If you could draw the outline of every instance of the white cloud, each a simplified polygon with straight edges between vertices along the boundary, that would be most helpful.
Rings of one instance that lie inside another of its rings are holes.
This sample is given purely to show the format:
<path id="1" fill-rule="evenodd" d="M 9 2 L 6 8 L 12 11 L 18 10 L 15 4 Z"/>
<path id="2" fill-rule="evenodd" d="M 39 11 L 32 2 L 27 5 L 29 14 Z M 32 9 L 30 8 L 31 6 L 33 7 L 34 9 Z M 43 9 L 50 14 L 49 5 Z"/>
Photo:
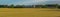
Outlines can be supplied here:
<path id="1" fill-rule="evenodd" d="M 48 0 L 46 0 L 36 0 L 33 2 L 44 2 Z"/>
<path id="2" fill-rule="evenodd" d="M 60 0 L 50 0 L 44 3 L 49 4 L 57 4 L 55 3 L 60 4 Z"/>
<path id="3" fill-rule="evenodd" d="M 23 2 L 18 2 L 14 4 L 23 4 L 27 5 L 32 4 L 43 3 L 41 2 L 49 1 L 47 0 L 27 0 Z"/>

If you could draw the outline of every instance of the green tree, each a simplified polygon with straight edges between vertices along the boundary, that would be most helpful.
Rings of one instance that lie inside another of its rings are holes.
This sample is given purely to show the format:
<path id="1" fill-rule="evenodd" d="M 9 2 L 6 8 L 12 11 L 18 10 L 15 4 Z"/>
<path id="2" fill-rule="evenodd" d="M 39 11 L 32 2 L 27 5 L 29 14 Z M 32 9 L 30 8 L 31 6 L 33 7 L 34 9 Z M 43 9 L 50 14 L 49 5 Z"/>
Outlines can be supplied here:
<path id="1" fill-rule="evenodd" d="M 47 4 L 44 6 L 47 6 L 49 8 L 57 8 L 58 4 Z"/>
<path id="2" fill-rule="evenodd" d="M 10 7 L 13 8 L 14 8 L 14 4 L 11 4 Z"/>
<path id="3" fill-rule="evenodd" d="M 7 8 L 8 6 L 9 5 L 4 5 L 4 8 Z"/>

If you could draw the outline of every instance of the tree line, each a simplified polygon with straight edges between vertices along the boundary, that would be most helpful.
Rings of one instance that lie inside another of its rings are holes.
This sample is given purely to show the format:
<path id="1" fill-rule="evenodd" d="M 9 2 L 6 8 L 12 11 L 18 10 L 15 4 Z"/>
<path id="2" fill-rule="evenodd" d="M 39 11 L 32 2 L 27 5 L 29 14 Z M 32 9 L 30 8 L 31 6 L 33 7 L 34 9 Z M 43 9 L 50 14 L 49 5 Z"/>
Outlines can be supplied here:
<path id="1" fill-rule="evenodd" d="M 56 4 L 51 4 L 39 5 L 16 5 L 16 6 L 13 4 L 9 5 L 0 5 L 0 8 L 60 8 L 60 5 Z"/>

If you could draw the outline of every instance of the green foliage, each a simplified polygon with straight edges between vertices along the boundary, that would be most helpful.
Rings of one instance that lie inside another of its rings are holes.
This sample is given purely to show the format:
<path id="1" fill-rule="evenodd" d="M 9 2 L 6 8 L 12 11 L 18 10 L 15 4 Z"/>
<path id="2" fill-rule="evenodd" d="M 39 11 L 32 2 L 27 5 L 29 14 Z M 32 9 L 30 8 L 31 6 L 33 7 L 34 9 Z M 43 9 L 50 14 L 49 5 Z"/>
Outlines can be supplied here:
<path id="1" fill-rule="evenodd" d="M 58 4 L 47 4 L 45 5 L 35 5 L 35 8 L 47 8 L 51 7 L 58 8 Z M 25 5 L 18 5 L 14 6 L 14 4 L 10 4 L 12 5 L 7 6 L 9 5 L 0 5 L 0 8 L 25 8 L 25 7 Z M 32 4 L 32 7 L 30 6 L 26 6 L 26 7 L 30 8 L 30 7 L 33 8 L 34 6 Z"/>
<path id="2" fill-rule="evenodd" d="M 58 6 L 58 9 L 60 9 L 60 6 Z"/>
<path id="3" fill-rule="evenodd" d="M 12 8 L 14 8 L 14 5 L 12 4 L 9 6 Z"/>
<path id="4" fill-rule="evenodd" d="M 47 6 L 42 6 L 42 8 L 47 8 Z"/>

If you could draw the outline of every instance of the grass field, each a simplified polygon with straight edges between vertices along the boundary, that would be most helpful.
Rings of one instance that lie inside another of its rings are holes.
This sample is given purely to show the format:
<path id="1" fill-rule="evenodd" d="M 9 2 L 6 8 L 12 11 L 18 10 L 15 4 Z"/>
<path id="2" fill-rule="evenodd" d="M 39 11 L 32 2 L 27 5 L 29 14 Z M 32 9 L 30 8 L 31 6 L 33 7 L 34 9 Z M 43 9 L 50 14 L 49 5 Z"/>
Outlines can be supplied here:
<path id="1" fill-rule="evenodd" d="M 52 9 L 44 8 L 0 8 L 0 17 L 60 17 L 60 10 L 56 9 Z"/>

